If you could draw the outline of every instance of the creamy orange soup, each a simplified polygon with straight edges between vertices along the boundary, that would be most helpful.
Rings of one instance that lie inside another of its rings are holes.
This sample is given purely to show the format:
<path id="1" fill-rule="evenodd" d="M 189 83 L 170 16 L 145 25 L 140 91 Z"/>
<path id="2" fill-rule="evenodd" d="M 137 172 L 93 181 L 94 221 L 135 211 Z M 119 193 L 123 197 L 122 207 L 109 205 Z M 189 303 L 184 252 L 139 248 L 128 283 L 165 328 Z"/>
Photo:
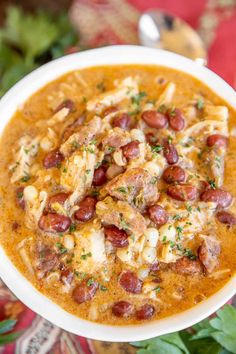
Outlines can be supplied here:
<path id="1" fill-rule="evenodd" d="M 129 65 L 125 66 L 95 67 L 71 72 L 48 84 L 30 98 L 20 107 L 6 127 L 0 141 L 1 228 L 0 241 L 15 266 L 37 289 L 70 313 L 89 320 L 103 323 L 123 325 L 162 318 L 185 310 L 203 301 L 217 291 L 234 275 L 236 267 L 235 207 L 236 181 L 236 124 L 235 111 L 201 82 L 184 73 L 163 67 Z"/>

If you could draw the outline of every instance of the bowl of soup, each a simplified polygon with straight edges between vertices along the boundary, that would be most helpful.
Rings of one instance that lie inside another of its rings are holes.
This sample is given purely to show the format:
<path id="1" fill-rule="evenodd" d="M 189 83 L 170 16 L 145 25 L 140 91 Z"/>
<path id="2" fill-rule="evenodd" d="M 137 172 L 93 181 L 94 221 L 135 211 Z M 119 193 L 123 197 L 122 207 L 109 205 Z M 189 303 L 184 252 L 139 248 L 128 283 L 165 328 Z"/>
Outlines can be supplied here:
<path id="1" fill-rule="evenodd" d="M 166 51 L 134 46 L 112 46 L 70 55 L 47 64 L 31 73 L 13 87 L 0 101 L 1 129 L 0 149 L 1 219 L 0 250 L 1 263 L 0 276 L 17 297 L 34 311 L 65 330 L 94 339 L 113 341 L 131 341 L 145 339 L 186 328 L 210 315 L 231 298 L 235 294 L 236 244 L 235 230 L 236 162 L 236 96 L 234 90 L 213 72 L 186 58 Z"/>

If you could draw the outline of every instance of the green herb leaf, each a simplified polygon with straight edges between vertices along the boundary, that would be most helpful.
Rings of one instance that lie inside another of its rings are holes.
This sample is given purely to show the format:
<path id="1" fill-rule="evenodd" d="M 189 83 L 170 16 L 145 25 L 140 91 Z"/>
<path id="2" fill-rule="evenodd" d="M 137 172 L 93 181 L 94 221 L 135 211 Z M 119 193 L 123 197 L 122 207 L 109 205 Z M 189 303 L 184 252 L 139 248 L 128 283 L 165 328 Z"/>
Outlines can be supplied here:
<path id="1" fill-rule="evenodd" d="M 4 320 L 0 322 L 0 334 L 3 334 L 8 332 L 12 330 L 13 330 L 14 326 L 16 325 L 17 321 L 12 319 L 8 319 L 10 320 Z"/>
<path id="2" fill-rule="evenodd" d="M 30 177 L 29 175 L 26 175 L 19 180 L 24 183 L 25 183 L 29 181 Z"/>
<path id="3" fill-rule="evenodd" d="M 217 313 L 217 318 L 210 320 L 210 324 L 212 328 L 216 330 L 215 332 L 211 333 L 211 337 L 213 338 L 225 348 L 235 354 L 236 352 L 236 311 L 234 307 L 229 305 L 225 305 L 223 309 L 220 309 Z"/>
<path id="4" fill-rule="evenodd" d="M 12 333 L 4 335 L 0 335 L 0 346 L 3 345 L 5 345 L 13 342 L 23 333 L 19 332 L 15 332 L 17 333 Z"/>
<path id="5" fill-rule="evenodd" d="M 80 259 L 85 260 L 89 257 L 92 257 L 92 253 L 91 252 L 87 252 L 89 253 L 83 254 L 80 256 Z"/>
<path id="6" fill-rule="evenodd" d="M 199 110 L 203 109 L 204 105 L 204 101 L 203 98 L 199 98 L 197 101 L 196 106 L 198 110 Z"/>
<path id="7" fill-rule="evenodd" d="M 62 254 L 67 253 L 68 249 L 67 251 L 67 247 L 66 249 L 60 242 L 57 242 L 55 245 L 58 249 L 61 255 Z"/>
<path id="8" fill-rule="evenodd" d="M 122 193 L 127 194 L 127 188 L 125 187 L 120 187 L 116 190 Z"/>
<path id="9" fill-rule="evenodd" d="M 69 230 L 70 233 L 74 233 L 72 232 L 76 231 L 76 225 L 75 224 L 71 224 Z"/>
<path id="10" fill-rule="evenodd" d="M 140 104 L 142 99 L 146 96 L 147 96 L 147 93 L 145 92 L 141 92 L 136 95 L 131 97 L 131 101 L 132 103 L 137 105 L 138 107 Z"/>
<path id="11" fill-rule="evenodd" d="M 33 58 L 41 54 L 50 47 L 51 44 L 55 41 L 59 34 L 59 31 L 55 23 L 52 19 L 50 15 L 43 12 L 39 12 L 34 15 L 25 14 L 21 9 L 17 7 L 12 6 L 8 8 L 7 14 L 7 18 L 5 27 L 0 32 L 0 39 L 10 44 L 19 48 L 25 54 L 26 60 L 30 61 Z"/>

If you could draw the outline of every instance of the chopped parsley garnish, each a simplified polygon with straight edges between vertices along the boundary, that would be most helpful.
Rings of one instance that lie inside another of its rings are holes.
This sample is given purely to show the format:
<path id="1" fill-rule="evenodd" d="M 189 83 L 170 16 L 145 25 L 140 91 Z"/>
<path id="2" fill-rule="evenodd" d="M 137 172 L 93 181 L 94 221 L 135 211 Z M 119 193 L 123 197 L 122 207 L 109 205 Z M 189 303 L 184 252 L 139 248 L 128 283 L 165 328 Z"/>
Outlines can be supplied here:
<path id="1" fill-rule="evenodd" d="M 100 290 L 104 292 L 108 290 L 107 287 L 103 286 L 105 285 L 100 284 L 99 287 Z"/>
<path id="2" fill-rule="evenodd" d="M 63 254 L 67 252 L 68 251 L 62 244 L 58 242 L 58 243 L 55 244 L 55 245 L 58 249 L 61 255 L 62 254 Z"/>
<path id="3" fill-rule="evenodd" d="M 95 190 L 91 192 L 90 195 L 95 197 L 98 196 L 99 196 L 100 192 L 97 190 Z"/>
<path id="4" fill-rule="evenodd" d="M 81 260 L 86 260 L 88 257 L 92 257 L 92 253 L 91 252 L 87 252 L 89 253 L 84 254 L 83 253 L 80 257 Z"/>
<path id="5" fill-rule="evenodd" d="M 80 144 L 78 142 L 74 141 L 71 143 L 72 148 L 75 150 L 79 148 L 80 146 Z"/>
<path id="6" fill-rule="evenodd" d="M 183 227 L 179 226 L 177 226 L 176 229 L 178 234 L 181 234 L 183 231 Z"/>
<path id="7" fill-rule="evenodd" d="M 199 98 L 197 101 L 196 106 L 198 110 L 199 110 L 203 109 L 204 105 L 204 101 L 203 98 Z"/>
<path id="8" fill-rule="evenodd" d="M 109 153 L 110 153 L 114 152 L 116 148 L 111 146 L 109 147 L 107 148 L 109 149 L 107 149 Z"/>
<path id="9" fill-rule="evenodd" d="M 215 180 L 214 179 L 210 179 L 208 178 L 207 180 L 211 188 L 212 189 L 216 189 L 217 188 L 215 182 Z"/>
<path id="10" fill-rule="evenodd" d="M 120 214 L 120 224 L 123 230 L 126 230 L 124 231 L 128 230 L 129 226 L 129 224 L 124 220 L 123 215 L 124 214 Z"/>
<path id="11" fill-rule="evenodd" d="M 191 249 L 186 248 L 184 249 L 183 250 L 183 255 L 187 257 L 192 260 L 196 260 L 197 258 L 198 257 L 194 254 L 193 253 Z"/>
<path id="12" fill-rule="evenodd" d="M 167 236 L 165 235 L 164 235 L 161 242 L 164 244 L 165 244 L 167 240 Z"/>
<path id="13" fill-rule="evenodd" d="M 161 287 L 159 286 L 155 287 L 153 290 L 157 292 L 155 293 L 159 293 L 161 291 Z"/>
<path id="14" fill-rule="evenodd" d="M 89 278 L 87 281 L 87 285 L 90 286 L 95 282 L 94 278 Z"/>
<path id="15" fill-rule="evenodd" d="M 67 173 L 67 171 L 68 171 L 66 167 L 64 167 L 62 171 L 63 173 Z"/>
<path id="16" fill-rule="evenodd" d="M 91 173 L 91 169 L 88 169 L 84 172 L 87 174 Z"/>
<path id="17" fill-rule="evenodd" d="M 154 145 L 156 146 L 151 146 L 151 151 L 154 153 L 158 153 L 162 151 L 163 147 L 162 145 Z"/>
<path id="18" fill-rule="evenodd" d="M 169 114 L 172 118 L 173 117 L 176 115 L 176 109 L 177 108 L 173 107 L 169 110 Z"/>
<path id="19" fill-rule="evenodd" d="M 165 114 L 167 112 L 167 108 L 165 104 L 163 104 L 159 106 L 157 110 L 157 112 Z"/>
<path id="20" fill-rule="evenodd" d="M 25 183 L 30 180 L 30 176 L 28 175 L 26 175 L 19 180 L 24 183 Z"/>
<path id="21" fill-rule="evenodd" d="M 188 205 L 186 205 L 186 209 L 190 214 L 192 211 L 192 206 Z"/>
<path id="22" fill-rule="evenodd" d="M 20 199 L 23 197 L 23 192 L 18 192 L 17 194 L 17 198 Z"/>
<path id="23" fill-rule="evenodd" d="M 81 272 L 74 270 L 74 274 L 79 278 L 82 279 L 86 278 L 87 274 L 88 273 L 82 272 Z"/>
<path id="24" fill-rule="evenodd" d="M 170 240 L 169 243 L 171 248 L 173 249 L 175 246 L 176 245 L 174 241 Z"/>
<path id="25" fill-rule="evenodd" d="M 122 193 L 127 194 L 128 191 L 126 187 L 121 187 L 117 188 L 117 190 L 118 191 Z"/>
<path id="26" fill-rule="evenodd" d="M 155 184 L 157 182 L 158 178 L 159 177 L 154 177 L 156 176 L 152 177 L 151 182 L 151 184 Z"/>
<path id="27" fill-rule="evenodd" d="M 76 225 L 75 224 L 71 224 L 69 230 L 70 233 L 74 232 L 76 229 Z"/>
<path id="28" fill-rule="evenodd" d="M 136 95 L 131 97 L 131 101 L 132 103 L 137 105 L 139 106 L 141 102 L 142 99 L 147 96 L 146 92 L 142 92 L 144 91 L 141 92 Z"/>
<path id="29" fill-rule="evenodd" d="M 181 219 L 181 215 L 177 214 L 176 214 L 171 218 L 174 220 L 180 220 Z"/>

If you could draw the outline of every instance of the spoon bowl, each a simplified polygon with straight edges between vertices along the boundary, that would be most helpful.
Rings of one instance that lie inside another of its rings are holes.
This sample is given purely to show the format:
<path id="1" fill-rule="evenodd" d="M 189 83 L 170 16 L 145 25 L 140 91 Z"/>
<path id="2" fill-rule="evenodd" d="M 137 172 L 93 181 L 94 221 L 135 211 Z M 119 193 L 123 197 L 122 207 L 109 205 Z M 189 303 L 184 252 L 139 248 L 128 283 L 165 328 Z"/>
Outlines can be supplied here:
<path id="1" fill-rule="evenodd" d="M 186 22 L 179 18 L 168 13 L 158 10 L 151 10 L 142 14 L 139 21 L 138 27 L 140 43 L 145 46 L 162 49 L 177 53 L 189 58 L 197 61 L 204 65 L 207 63 L 207 52 L 204 44 L 202 40 L 195 30 L 190 27 Z"/>

